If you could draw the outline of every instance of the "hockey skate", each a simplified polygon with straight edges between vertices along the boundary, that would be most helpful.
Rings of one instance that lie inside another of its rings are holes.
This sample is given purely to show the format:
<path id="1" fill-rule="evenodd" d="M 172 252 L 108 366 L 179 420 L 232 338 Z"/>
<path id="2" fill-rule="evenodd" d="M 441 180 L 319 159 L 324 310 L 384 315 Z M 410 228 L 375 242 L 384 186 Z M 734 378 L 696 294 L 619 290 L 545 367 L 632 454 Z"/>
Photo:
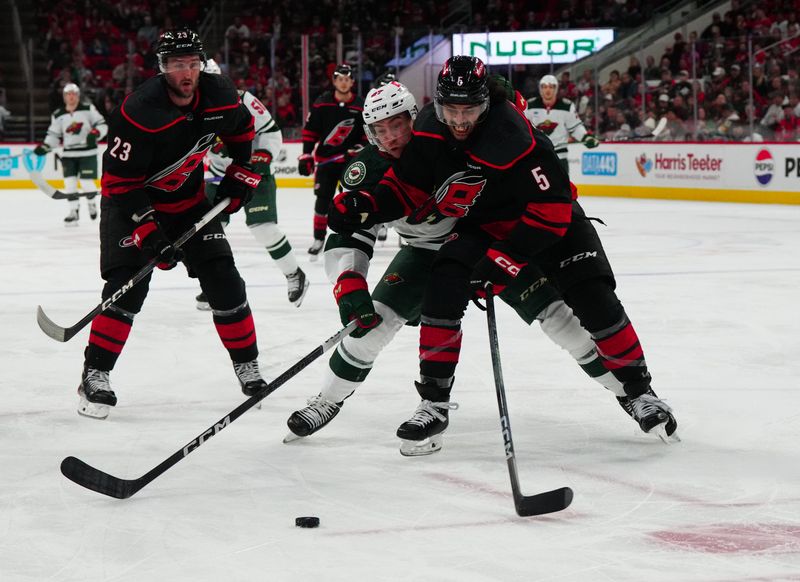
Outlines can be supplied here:
<path id="1" fill-rule="evenodd" d="M 242 392 L 248 397 L 252 396 L 262 389 L 267 387 L 267 383 L 261 376 L 257 360 L 253 360 L 246 362 L 233 364 L 234 370 L 241 386 Z"/>
<path id="2" fill-rule="evenodd" d="M 79 216 L 79 210 L 76 208 L 71 208 L 69 213 L 64 219 L 64 226 L 78 226 Z"/>
<path id="3" fill-rule="evenodd" d="M 622 397 L 617 397 L 620 406 L 637 422 L 644 433 L 656 435 L 664 442 L 668 444 L 681 441 L 677 433 L 677 423 L 670 407 L 659 398 L 650 387 L 647 392 L 636 398 Z"/>
<path id="4" fill-rule="evenodd" d="M 300 307 L 310 283 L 307 279 L 305 273 L 298 267 L 296 271 L 286 276 L 288 288 L 288 300 L 297 307 Z"/>
<path id="5" fill-rule="evenodd" d="M 421 383 L 415 382 L 416 387 L 422 398 L 413 416 L 398 428 L 396 434 L 401 440 L 400 454 L 404 456 L 419 456 L 431 454 L 441 449 L 443 442 L 443 434 L 449 423 L 449 411 L 458 409 L 458 403 L 446 401 L 433 401 L 425 398 L 425 396 L 432 397 L 440 388 Z M 449 394 L 449 387 L 446 392 Z"/>
<path id="6" fill-rule="evenodd" d="M 324 240 L 314 239 L 314 240 L 311 246 L 308 250 L 308 254 L 310 255 L 309 260 L 313 262 L 318 260 L 320 252 L 323 250 Z"/>
<path id="7" fill-rule="evenodd" d="M 211 307 L 205 294 L 201 292 L 200 294 L 196 296 L 196 308 L 201 311 L 211 311 Z"/>
<path id="8" fill-rule="evenodd" d="M 377 241 L 381 242 L 385 242 L 387 240 L 388 236 L 388 227 L 384 224 L 382 224 L 379 228 L 377 235 Z"/>
<path id="9" fill-rule="evenodd" d="M 313 434 L 331 422 L 339 412 L 344 402 L 335 403 L 323 398 L 322 393 L 308 400 L 308 406 L 292 413 L 287 420 L 287 425 L 291 432 L 284 438 L 283 442 L 288 443 Z"/>
<path id="10" fill-rule="evenodd" d="M 94 200 L 87 200 L 87 204 L 89 216 L 91 220 L 95 220 L 96 219 L 98 215 L 97 206 Z"/>
<path id="11" fill-rule="evenodd" d="M 101 420 L 107 418 L 111 407 L 115 406 L 117 402 L 116 396 L 109 384 L 109 372 L 87 367 L 84 370 L 78 392 L 80 399 L 79 406 L 77 411 L 80 415 Z"/>

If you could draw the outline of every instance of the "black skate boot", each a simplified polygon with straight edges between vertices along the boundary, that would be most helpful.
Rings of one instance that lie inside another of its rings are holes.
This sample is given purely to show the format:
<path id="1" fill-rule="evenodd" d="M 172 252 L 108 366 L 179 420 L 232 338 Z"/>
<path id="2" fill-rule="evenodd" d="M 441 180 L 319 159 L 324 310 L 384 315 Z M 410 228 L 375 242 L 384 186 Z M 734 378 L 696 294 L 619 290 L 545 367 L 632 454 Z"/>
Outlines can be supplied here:
<path id="1" fill-rule="evenodd" d="M 116 406 L 117 398 L 109 383 L 109 372 L 89 367 L 85 367 L 78 390 L 80 398 L 78 410 L 79 414 L 90 418 L 103 419 L 107 418 L 111 407 Z"/>
<path id="2" fill-rule="evenodd" d="M 377 235 L 377 241 L 381 242 L 385 242 L 387 240 L 388 236 L 388 227 L 384 224 L 382 224 L 379 228 Z"/>
<path id="3" fill-rule="evenodd" d="M 233 363 L 234 369 L 244 394 L 249 397 L 257 393 L 258 391 L 267 386 L 267 384 L 261 376 L 257 359 L 252 361 L 241 363 Z"/>
<path id="4" fill-rule="evenodd" d="M 91 220 L 95 220 L 97 218 L 98 214 L 96 202 L 93 200 L 87 200 L 87 204 L 89 216 Z"/>
<path id="5" fill-rule="evenodd" d="M 64 222 L 65 226 L 77 226 L 79 219 L 79 212 L 78 208 L 72 207 L 68 215 L 64 218 Z"/>
<path id="6" fill-rule="evenodd" d="M 293 273 L 286 276 L 288 288 L 288 300 L 297 307 L 301 305 L 307 290 L 310 284 L 306 277 L 305 273 L 299 268 Z"/>
<path id="7" fill-rule="evenodd" d="M 335 403 L 326 399 L 320 394 L 308 400 L 308 406 L 292 413 L 287 420 L 287 425 L 291 432 L 284 439 L 284 443 L 291 442 L 300 438 L 310 436 L 325 426 L 333 420 L 339 412 L 344 402 Z"/>
<path id="8" fill-rule="evenodd" d="M 310 255 L 310 261 L 314 261 L 318 260 L 320 252 L 323 250 L 324 240 L 314 239 L 314 240 L 311 246 L 308 250 L 308 254 Z"/>
<path id="9" fill-rule="evenodd" d="M 201 292 L 200 294 L 196 296 L 196 309 L 203 311 L 211 311 L 211 307 L 205 294 Z"/>
<path id="10" fill-rule="evenodd" d="M 625 397 L 617 397 L 619 404 L 639 425 L 642 431 L 648 434 L 654 434 L 666 443 L 681 441 L 676 432 L 677 424 L 671 408 L 656 395 L 652 388 L 648 388 L 647 392 L 635 398 Z"/>
<path id="11" fill-rule="evenodd" d="M 416 387 L 422 399 L 413 416 L 398 428 L 396 434 L 402 440 L 400 452 L 403 456 L 418 456 L 431 454 L 440 450 L 443 442 L 443 434 L 449 423 L 449 411 L 457 409 L 459 404 L 449 401 L 449 396 L 452 384 L 452 379 L 436 379 L 429 378 L 423 383 L 415 382 Z"/>

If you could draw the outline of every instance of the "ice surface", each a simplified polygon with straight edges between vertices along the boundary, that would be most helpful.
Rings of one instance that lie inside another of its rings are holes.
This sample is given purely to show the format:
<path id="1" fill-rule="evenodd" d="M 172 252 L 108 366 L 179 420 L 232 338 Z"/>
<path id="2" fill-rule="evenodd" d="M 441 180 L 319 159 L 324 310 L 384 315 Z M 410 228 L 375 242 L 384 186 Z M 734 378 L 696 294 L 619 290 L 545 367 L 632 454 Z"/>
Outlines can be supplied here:
<path id="1" fill-rule="evenodd" d="M 800 367 L 798 290 L 800 286 L 800 207 L 599 199 L 584 199 L 587 212 L 609 224 L 598 227 L 618 277 L 618 291 L 642 340 L 658 393 L 674 407 L 683 443 L 669 447 L 640 434 L 609 393 L 593 383 L 537 329 L 530 329 L 505 306 L 498 306 L 500 344 L 523 493 L 529 494 L 566 485 L 576 490 L 573 505 L 564 512 L 540 518 L 519 518 L 514 513 L 499 426 L 484 315 L 472 308 L 465 319 L 465 340 L 453 398 L 459 402 L 441 452 L 429 457 L 401 458 L 394 431 L 415 409 L 417 330 L 405 329 L 382 356 L 369 380 L 330 426 L 305 441 L 282 445 L 286 417 L 317 392 L 327 355 L 146 488 L 129 500 L 119 501 L 82 489 L 60 476 L 61 459 L 70 454 L 122 478 L 139 477 L 203 431 L 242 401 L 238 385 L 208 315 L 193 307 L 198 286 L 180 269 L 158 273 L 112 380 L 120 401 L 107 422 L 78 417 L 76 389 L 88 330 L 63 345 L 45 336 L 34 323 L 37 303 L 60 325 L 73 325 L 99 301 L 97 226 L 83 214 L 78 228 L 61 226 L 68 206 L 33 191 L 2 191 L 0 226 L 0 351 L 2 355 L 0 431 L 0 581 L 390 580 L 483 581 L 690 581 L 800 580 Z M 313 285 L 299 311 L 287 302 L 284 279 L 236 215 L 229 233 L 254 311 L 264 371 L 273 379 L 341 326 L 320 262 L 309 264 L 305 250 L 311 242 L 312 194 L 304 189 L 279 192 L 280 221 Z M 375 282 L 397 247 L 394 232 L 378 250 L 370 280 Z M 320 516 L 319 529 L 296 529 L 295 516 Z"/>

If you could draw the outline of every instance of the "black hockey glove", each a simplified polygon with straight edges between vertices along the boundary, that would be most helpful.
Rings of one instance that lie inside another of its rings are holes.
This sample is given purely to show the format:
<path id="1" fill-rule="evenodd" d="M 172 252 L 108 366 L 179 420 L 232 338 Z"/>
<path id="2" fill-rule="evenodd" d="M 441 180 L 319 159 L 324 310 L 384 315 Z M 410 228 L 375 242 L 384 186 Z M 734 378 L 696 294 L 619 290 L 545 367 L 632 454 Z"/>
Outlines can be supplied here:
<path id="1" fill-rule="evenodd" d="M 315 164 L 312 154 L 302 154 L 298 159 L 298 173 L 302 176 L 311 176 L 314 172 Z"/>
<path id="2" fill-rule="evenodd" d="M 376 311 L 365 279 L 360 273 L 353 271 L 346 271 L 341 273 L 334 288 L 334 296 L 338 305 L 342 324 L 346 325 L 351 321 L 356 320 L 358 326 L 350 335 L 355 338 L 360 338 L 381 323 L 382 319 Z"/>
<path id="3" fill-rule="evenodd" d="M 154 217 L 152 209 L 147 209 L 143 212 L 142 217 L 137 216 L 133 219 L 140 224 L 133 230 L 133 243 L 144 253 L 148 261 L 156 257 L 158 269 L 165 270 L 173 269 L 185 256 L 182 250 L 173 246 L 164 234 Z"/>
<path id="4" fill-rule="evenodd" d="M 50 153 L 51 149 L 48 145 L 44 144 L 39 144 L 34 148 L 33 153 L 38 156 L 45 156 L 49 151 Z"/>
<path id="5" fill-rule="evenodd" d="M 96 129 L 92 129 L 87 135 L 86 142 L 88 148 L 96 148 L 100 132 Z"/>
<path id="6" fill-rule="evenodd" d="M 377 208 L 374 198 L 367 191 L 346 191 L 338 193 L 333 199 L 328 214 L 328 227 L 340 234 L 350 234 L 360 229 L 368 229 L 375 225 Z"/>
<path id="7" fill-rule="evenodd" d="M 224 209 L 225 213 L 230 214 L 235 213 L 250 201 L 254 195 L 255 189 L 260 183 L 261 177 L 253 171 L 249 163 L 240 164 L 232 163 L 228 167 L 224 176 L 218 186 L 214 201 L 215 205 L 228 196 L 231 200 L 230 204 Z"/>

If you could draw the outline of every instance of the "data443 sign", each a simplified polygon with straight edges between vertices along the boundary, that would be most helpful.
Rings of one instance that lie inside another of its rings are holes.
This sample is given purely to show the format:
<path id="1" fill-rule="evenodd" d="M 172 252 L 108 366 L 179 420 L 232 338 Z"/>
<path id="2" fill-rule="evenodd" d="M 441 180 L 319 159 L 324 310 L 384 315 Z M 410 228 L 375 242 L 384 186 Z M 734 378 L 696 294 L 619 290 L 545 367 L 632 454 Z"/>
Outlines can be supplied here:
<path id="1" fill-rule="evenodd" d="M 580 30 L 560 30 L 454 34 L 452 41 L 452 54 L 476 56 L 489 65 L 512 64 L 540 64 L 573 62 L 595 52 L 614 41 L 614 29 L 582 29 Z"/>

